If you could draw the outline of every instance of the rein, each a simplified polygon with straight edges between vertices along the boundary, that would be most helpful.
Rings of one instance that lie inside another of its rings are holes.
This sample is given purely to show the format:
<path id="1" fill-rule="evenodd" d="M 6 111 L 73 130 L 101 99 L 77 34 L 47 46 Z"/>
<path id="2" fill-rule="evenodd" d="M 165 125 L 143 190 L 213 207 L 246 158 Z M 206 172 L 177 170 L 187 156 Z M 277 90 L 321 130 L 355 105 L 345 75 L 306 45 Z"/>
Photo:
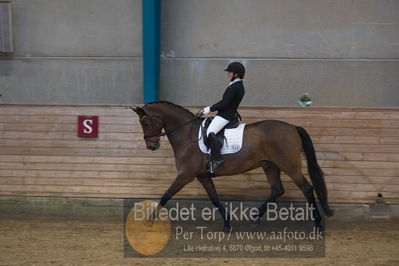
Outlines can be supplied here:
<path id="1" fill-rule="evenodd" d="M 194 121 L 202 116 L 202 114 L 196 114 L 193 118 L 186 122 L 180 125 L 173 129 L 168 132 L 165 131 L 158 134 L 144 135 L 144 139 L 150 142 L 157 143 L 159 143 L 159 140 L 148 140 L 148 138 L 157 137 L 161 137 L 166 136 L 179 129 Z M 157 123 L 159 124 L 160 122 L 158 121 L 153 117 L 149 114 L 143 109 L 145 113 L 145 115 L 141 118 L 140 122 L 141 122 L 145 119 L 143 118 L 148 118 L 153 122 L 152 126 L 154 129 L 154 124 Z M 131 107 L 128 107 L 133 110 L 135 110 Z"/>

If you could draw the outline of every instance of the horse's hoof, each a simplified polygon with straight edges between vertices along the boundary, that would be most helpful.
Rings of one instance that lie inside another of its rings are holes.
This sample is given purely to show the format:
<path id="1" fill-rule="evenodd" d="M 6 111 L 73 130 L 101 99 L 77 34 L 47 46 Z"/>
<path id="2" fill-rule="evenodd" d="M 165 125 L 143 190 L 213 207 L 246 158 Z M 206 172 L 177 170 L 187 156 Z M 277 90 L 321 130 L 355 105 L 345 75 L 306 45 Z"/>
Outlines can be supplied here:
<path id="1" fill-rule="evenodd" d="M 154 221 L 156 220 L 145 220 L 144 222 L 144 226 L 147 227 L 152 227 L 154 225 Z"/>
<path id="2" fill-rule="evenodd" d="M 323 233 L 324 233 L 325 229 L 323 225 L 322 224 L 317 224 L 319 225 L 315 225 L 317 226 L 315 227 L 317 231 L 318 229 L 318 232 Z"/>
<path id="3" fill-rule="evenodd" d="M 223 232 L 228 233 L 226 232 L 230 232 L 231 228 L 231 226 L 229 225 L 225 225 L 223 228 Z"/>
<path id="4" fill-rule="evenodd" d="M 255 227 L 259 225 L 260 223 L 260 218 L 258 217 L 255 219 L 251 219 L 250 222 L 252 227 Z"/>

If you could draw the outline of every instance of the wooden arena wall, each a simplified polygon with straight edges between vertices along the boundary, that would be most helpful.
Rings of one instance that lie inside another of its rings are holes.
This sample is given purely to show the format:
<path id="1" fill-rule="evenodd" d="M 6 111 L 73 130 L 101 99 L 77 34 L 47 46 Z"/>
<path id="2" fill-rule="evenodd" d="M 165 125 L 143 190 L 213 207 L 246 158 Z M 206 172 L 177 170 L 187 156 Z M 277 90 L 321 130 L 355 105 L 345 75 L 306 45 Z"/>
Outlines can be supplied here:
<path id="1" fill-rule="evenodd" d="M 154 152 L 146 150 L 141 129 L 136 114 L 125 106 L 55 106 L 33 105 L 0 105 L 0 196 L 52 196 L 75 197 L 138 198 L 159 198 L 170 185 L 176 174 L 172 150 L 166 138 L 162 140 L 160 150 Z M 344 108 L 322 107 L 242 107 L 240 111 L 243 117 L 243 122 L 248 123 L 265 119 L 277 119 L 289 122 L 307 129 L 313 139 L 320 165 L 325 173 L 330 202 L 373 203 L 380 192 L 388 203 L 399 203 L 399 108 Z M 269 193 L 269 188 L 265 177 L 261 169 L 257 169 L 237 176 L 215 178 L 215 184 L 222 199 L 264 199 Z M 98 139 L 81 139 L 77 137 L 77 115 L 98 115 L 100 125 Z M 177 198 L 208 198 L 199 182 L 196 180 L 176 195 Z M 302 194 L 289 178 L 283 175 L 283 181 L 286 191 L 283 199 L 303 199 Z M 197 111 L 200 107 L 190 106 L 189 110 Z M 303 168 L 306 173 L 306 164 L 303 160 Z"/>

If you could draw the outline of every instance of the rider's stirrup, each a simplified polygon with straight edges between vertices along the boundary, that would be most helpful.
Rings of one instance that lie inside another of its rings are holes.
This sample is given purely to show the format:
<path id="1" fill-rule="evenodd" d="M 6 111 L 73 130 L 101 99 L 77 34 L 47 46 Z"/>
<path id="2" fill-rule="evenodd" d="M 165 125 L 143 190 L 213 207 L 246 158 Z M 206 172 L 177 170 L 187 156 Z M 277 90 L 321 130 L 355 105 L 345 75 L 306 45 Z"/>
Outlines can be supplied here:
<path id="1" fill-rule="evenodd" d="M 213 174 L 216 169 L 222 166 L 223 166 L 224 162 L 223 164 L 223 160 L 219 161 L 210 161 L 208 164 L 208 172 L 212 173 Z"/>

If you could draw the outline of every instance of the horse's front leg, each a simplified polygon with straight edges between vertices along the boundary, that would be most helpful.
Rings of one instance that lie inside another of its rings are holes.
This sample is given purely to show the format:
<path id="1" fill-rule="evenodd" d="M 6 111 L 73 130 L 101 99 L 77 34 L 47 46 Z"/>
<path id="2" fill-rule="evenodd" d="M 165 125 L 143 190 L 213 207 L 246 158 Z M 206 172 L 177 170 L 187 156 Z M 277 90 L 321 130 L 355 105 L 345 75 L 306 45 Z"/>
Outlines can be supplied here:
<path id="1" fill-rule="evenodd" d="M 198 178 L 198 179 L 201 183 L 205 189 L 209 197 L 212 202 L 218 209 L 224 221 L 224 226 L 223 231 L 225 232 L 229 232 L 230 230 L 230 220 L 218 197 L 214 184 L 211 178 L 209 177 L 200 177 L 202 178 Z"/>
<path id="2" fill-rule="evenodd" d="M 159 214 L 160 209 L 165 206 L 166 203 L 178 192 L 186 185 L 191 182 L 194 178 L 193 176 L 186 174 L 178 174 L 176 178 L 172 184 L 164 194 L 161 198 L 161 199 L 155 210 L 152 212 L 150 217 L 153 221 L 155 219 L 157 214 Z"/>

